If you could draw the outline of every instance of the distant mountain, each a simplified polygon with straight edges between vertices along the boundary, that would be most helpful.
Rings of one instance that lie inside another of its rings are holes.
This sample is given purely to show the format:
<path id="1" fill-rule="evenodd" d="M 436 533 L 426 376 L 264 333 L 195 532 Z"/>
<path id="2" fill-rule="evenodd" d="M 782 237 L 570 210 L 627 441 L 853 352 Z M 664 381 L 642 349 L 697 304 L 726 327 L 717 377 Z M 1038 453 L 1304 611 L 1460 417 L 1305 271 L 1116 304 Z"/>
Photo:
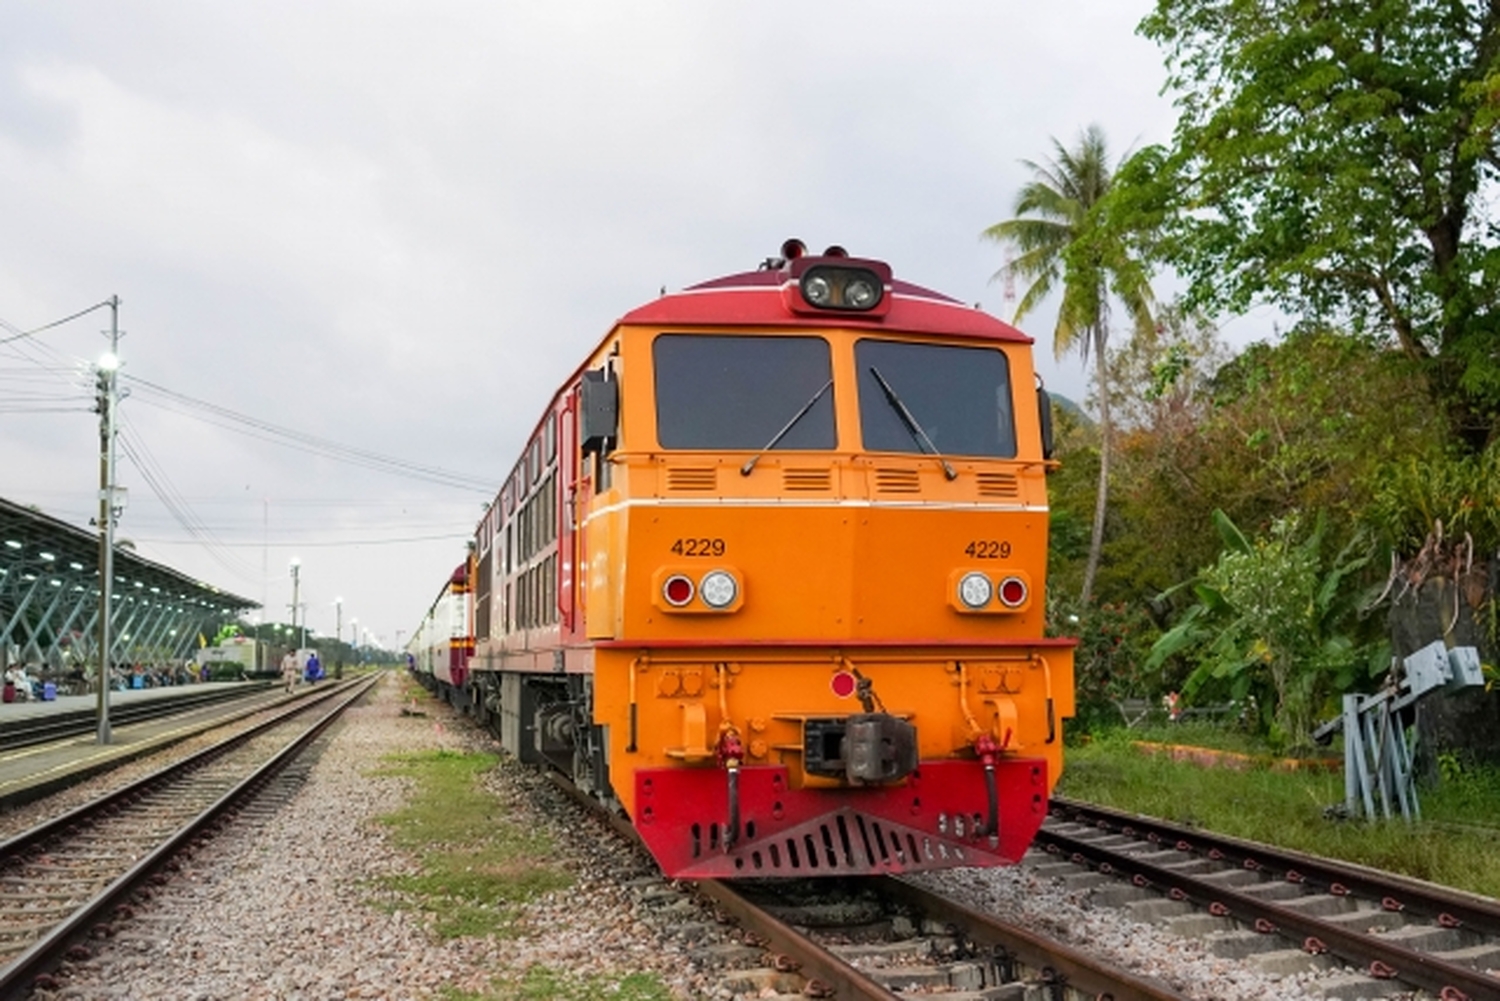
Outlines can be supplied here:
<path id="1" fill-rule="evenodd" d="M 1095 423 L 1079 404 L 1069 398 L 1056 393 L 1049 393 L 1054 406 L 1060 411 L 1066 411 L 1077 421 L 1086 426 L 1091 426 Z"/>

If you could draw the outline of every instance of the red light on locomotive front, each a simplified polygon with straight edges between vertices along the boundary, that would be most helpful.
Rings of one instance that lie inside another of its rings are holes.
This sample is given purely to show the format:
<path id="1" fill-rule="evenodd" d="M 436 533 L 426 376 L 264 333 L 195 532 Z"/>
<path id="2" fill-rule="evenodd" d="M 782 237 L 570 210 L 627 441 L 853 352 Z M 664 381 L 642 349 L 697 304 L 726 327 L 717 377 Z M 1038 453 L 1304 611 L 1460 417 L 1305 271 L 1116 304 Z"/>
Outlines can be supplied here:
<path id="1" fill-rule="evenodd" d="M 663 596 L 668 603 L 675 607 L 681 607 L 687 605 L 693 598 L 695 589 L 691 580 L 687 577 L 679 574 L 670 577 L 663 583 Z"/>
<path id="2" fill-rule="evenodd" d="M 1027 588 L 1025 582 L 1016 577 L 1008 577 L 1001 581 L 998 590 L 1000 601 L 1009 608 L 1017 608 L 1025 602 L 1027 597 Z"/>

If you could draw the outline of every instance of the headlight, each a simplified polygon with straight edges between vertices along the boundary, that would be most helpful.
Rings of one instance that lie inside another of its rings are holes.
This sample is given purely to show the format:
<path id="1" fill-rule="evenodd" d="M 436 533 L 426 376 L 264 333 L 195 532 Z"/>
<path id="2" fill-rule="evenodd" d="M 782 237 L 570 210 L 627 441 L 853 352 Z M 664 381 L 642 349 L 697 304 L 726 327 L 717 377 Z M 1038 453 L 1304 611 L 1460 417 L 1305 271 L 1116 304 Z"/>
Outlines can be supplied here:
<path id="1" fill-rule="evenodd" d="M 826 278 L 816 275 L 811 275 L 803 282 L 803 292 L 804 296 L 810 304 L 822 307 L 831 305 L 833 288 Z"/>
<path id="2" fill-rule="evenodd" d="M 959 582 L 958 593 L 961 602 L 967 607 L 973 609 L 982 608 L 990 602 L 993 592 L 989 579 L 982 573 L 974 572 L 965 575 Z"/>
<path id="3" fill-rule="evenodd" d="M 732 574 L 721 570 L 714 570 L 706 574 L 701 580 L 699 590 L 704 603 L 715 609 L 725 609 L 734 602 L 738 594 L 738 584 Z"/>
<path id="4" fill-rule="evenodd" d="M 850 309 L 864 310 L 875 304 L 879 298 L 879 291 L 869 279 L 862 277 L 858 277 L 851 280 L 846 288 L 845 299 L 846 304 Z"/>
<path id="5" fill-rule="evenodd" d="M 682 607 L 688 604 L 693 598 L 695 589 L 691 580 L 683 575 L 677 574 L 669 577 L 663 582 L 663 596 L 669 605 L 676 607 Z"/>

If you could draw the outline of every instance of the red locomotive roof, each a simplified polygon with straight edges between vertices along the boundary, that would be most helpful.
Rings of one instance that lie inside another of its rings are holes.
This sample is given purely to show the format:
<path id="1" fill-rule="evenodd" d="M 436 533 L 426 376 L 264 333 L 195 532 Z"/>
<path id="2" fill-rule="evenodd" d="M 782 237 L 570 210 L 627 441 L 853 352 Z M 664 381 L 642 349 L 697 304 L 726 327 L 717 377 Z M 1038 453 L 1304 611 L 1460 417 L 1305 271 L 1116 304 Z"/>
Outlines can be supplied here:
<path id="1" fill-rule="evenodd" d="M 620 324 L 656 325 L 809 326 L 827 327 L 831 325 L 882 330 L 953 335 L 1031 344 L 1031 338 L 1012 326 L 976 308 L 970 308 L 955 299 L 894 278 L 888 284 L 889 310 L 882 315 L 842 311 L 794 312 L 789 309 L 781 288 L 788 279 L 785 269 L 752 271 L 711 280 L 661 297 L 622 316 Z M 845 264 L 845 258 L 807 259 L 825 260 L 830 264 Z"/>

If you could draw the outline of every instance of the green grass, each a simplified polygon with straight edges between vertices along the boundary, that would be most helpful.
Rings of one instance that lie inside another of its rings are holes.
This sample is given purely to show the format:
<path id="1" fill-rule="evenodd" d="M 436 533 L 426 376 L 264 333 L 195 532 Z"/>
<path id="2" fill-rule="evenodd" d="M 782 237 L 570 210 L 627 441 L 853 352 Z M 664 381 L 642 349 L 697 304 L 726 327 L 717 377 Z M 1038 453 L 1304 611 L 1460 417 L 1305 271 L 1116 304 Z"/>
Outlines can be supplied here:
<path id="1" fill-rule="evenodd" d="M 600 977 L 580 977 L 543 966 L 533 966 L 518 976 L 497 978 L 491 991 L 481 995 L 466 992 L 444 991 L 443 1001 L 671 1001 L 671 993 L 655 976 L 643 974 L 629 974 L 618 980 Z"/>
<path id="2" fill-rule="evenodd" d="M 410 850 L 420 859 L 420 872 L 381 879 L 381 886 L 434 917 L 434 930 L 441 938 L 516 934 L 525 903 L 540 895 L 571 886 L 572 879 L 552 862 L 555 847 L 544 833 L 521 826 L 505 815 L 496 797 L 481 786 L 479 778 L 498 764 L 495 755 L 436 751 L 389 756 L 377 773 L 412 778 L 415 793 L 402 809 L 379 819 L 397 844 Z M 489 989 L 479 994 L 446 988 L 441 994 L 447 1001 L 670 1001 L 671 993 L 656 975 L 632 973 L 614 977 L 580 977 L 538 965 L 524 970 L 498 972 Z M 403 696 L 424 701 L 431 697 L 418 689 Z"/>
<path id="3" fill-rule="evenodd" d="M 524 828 L 503 816 L 495 797 L 479 786 L 478 775 L 496 766 L 494 755 L 438 751 L 392 756 L 379 774 L 407 776 L 415 780 L 415 794 L 404 808 L 379 820 L 389 829 L 396 843 L 418 854 L 421 872 L 387 878 L 381 883 L 436 917 L 435 932 L 443 938 L 512 934 L 520 906 L 542 894 L 569 886 L 572 879 L 550 862 L 554 849 L 546 835 Z"/>
<path id="4" fill-rule="evenodd" d="M 1342 772 L 1305 771 L 1285 772 L 1257 766 L 1243 771 L 1204 767 L 1144 753 L 1133 745 L 1137 732 L 1115 731 L 1069 749 L 1065 771 L 1057 789 L 1060 795 L 1307 852 L 1373 866 L 1494 897 L 1500 897 L 1500 776 L 1490 771 L 1449 769 L 1439 788 L 1419 791 L 1423 821 L 1409 825 L 1399 820 L 1375 823 L 1351 819 L 1331 819 L 1324 810 L 1345 802 Z M 1252 748 L 1235 748 L 1253 754 Z"/>
<path id="5" fill-rule="evenodd" d="M 1163 722 L 1148 722 L 1126 730 L 1117 728 L 1106 731 L 1105 738 L 1189 745 L 1247 754 L 1253 756 L 1271 756 L 1264 743 L 1251 734 L 1235 727 L 1197 720 L 1187 720 L 1177 723 Z"/>

